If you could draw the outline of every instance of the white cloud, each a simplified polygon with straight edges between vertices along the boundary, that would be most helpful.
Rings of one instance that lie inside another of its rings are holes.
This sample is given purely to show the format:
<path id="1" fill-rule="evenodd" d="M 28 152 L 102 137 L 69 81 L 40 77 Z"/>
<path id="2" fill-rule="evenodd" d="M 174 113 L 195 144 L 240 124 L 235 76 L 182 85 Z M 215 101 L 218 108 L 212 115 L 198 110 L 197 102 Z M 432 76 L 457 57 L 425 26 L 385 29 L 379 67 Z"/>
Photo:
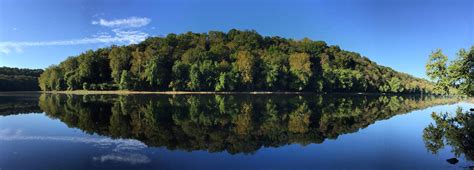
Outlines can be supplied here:
<path id="1" fill-rule="evenodd" d="M 97 21 L 92 21 L 92 24 L 95 25 L 99 25 L 107 27 L 112 27 L 117 28 L 117 27 L 121 28 L 138 27 L 142 27 L 148 25 L 151 21 L 151 19 L 144 17 L 128 17 L 130 18 L 120 19 L 110 20 L 102 19 L 102 18 Z"/>
<path id="2" fill-rule="evenodd" d="M 9 54 L 11 51 L 12 50 L 8 48 L 8 47 L 0 45 L 0 53 L 7 54 Z"/>
<path id="3" fill-rule="evenodd" d="M 92 37 L 85 38 L 72 40 L 45 41 L 27 42 L 0 42 L 0 53 L 8 54 L 12 51 L 21 52 L 22 48 L 28 47 L 49 46 L 61 46 L 74 45 L 97 44 L 101 43 L 104 44 L 119 43 L 132 44 L 140 42 L 146 39 L 150 35 L 144 32 L 136 31 L 126 31 L 114 30 L 115 36 L 107 35 L 100 35 Z"/>
<path id="4" fill-rule="evenodd" d="M 5 41 L 0 41 L 0 54 L 8 54 L 14 51 L 17 52 L 21 52 L 23 48 L 29 47 L 50 46 L 62 46 L 75 45 L 98 44 L 133 44 L 138 43 L 146 39 L 149 35 L 148 33 L 135 29 L 141 27 L 148 25 L 151 21 L 151 19 L 145 17 L 141 18 L 137 17 L 130 17 L 130 18 L 111 20 L 100 19 L 99 21 L 93 21 L 92 24 L 97 25 L 113 28 L 114 29 L 110 30 L 111 34 L 107 32 L 99 32 L 93 36 L 77 39 L 67 40 L 45 41 L 25 41 L 21 42 Z"/>

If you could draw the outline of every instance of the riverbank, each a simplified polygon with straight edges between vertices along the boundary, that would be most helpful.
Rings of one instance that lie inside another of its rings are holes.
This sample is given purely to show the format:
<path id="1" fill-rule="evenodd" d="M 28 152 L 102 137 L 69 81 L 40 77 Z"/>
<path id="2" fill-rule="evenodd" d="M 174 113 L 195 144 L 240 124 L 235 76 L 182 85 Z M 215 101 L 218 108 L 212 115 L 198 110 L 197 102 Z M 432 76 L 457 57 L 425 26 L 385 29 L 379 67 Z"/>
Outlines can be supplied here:
<path id="1" fill-rule="evenodd" d="M 325 93 L 321 93 L 299 92 L 265 92 L 261 91 L 253 92 L 223 92 L 201 91 L 198 92 L 194 91 L 129 91 L 125 90 L 107 91 L 100 91 L 78 90 L 74 90 L 72 91 L 44 91 L 44 93 L 63 94 L 166 94 L 170 95 L 181 94 L 323 94 Z"/>
<path id="2" fill-rule="evenodd" d="M 236 92 L 228 91 L 224 92 L 204 91 L 132 91 L 124 90 L 106 91 L 84 90 L 73 90 L 71 91 L 40 91 L 40 93 L 64 94 L 76 94 L 80 95 L 89 94 L 115 94 L 119 95 L 136 94 L 161 94 L 168 95 L 191 94 L 257 94 L 255 95 L 263 94 L 261 95 L 270 94 L 283 94 L 304 95 L 302 94 L 309 95 L 311 94 L 316 95 L 325 95 L 329 94 L 344 95 L 398 95 L 396 96 L 405 95 L 422 95 L 420 94 L 403 94 L 381 93 L 375 93 L 353 92 L 349 92 L 345 93 L 339 92 L 333 92 L 329 93 L 325 92 L 321 93 L 313 92 L 282 92 L 260 91 L 252 91 Z"/>
<path id="3" fill-rule="evenodd" d="M 228 94 L 254 94 L 258 95 L 273 94 L 278 94 L 301 95 L 375 95 L 398 96 L 408 96 L 416 95 L 437 96 L 441 95 L 425 94 L 405 94 L 383 93 L 377 93 L 355 92 L 324 92 L 320 93 L 316 92 L 288 92 L 256 91 L 245 91 L 241 92 L 227 91 L 220 92 L 208 91 L 140 91 L 118 90 L 103 91 L 97 90 L 72 90 L 70 91 L 8 91 L 0 92 L 0 94 L 6 95 L 7 94 L 30 94 L 34 93 L 39 94 L 43 93 L 56 94 L 68 94 L 83 95 L 92 94 L 90 95 L 97 94 L 114 94 L 118 95 L 139 94 L 156 94 L 169 95 L 192 94 L 223 94 L 221 95 Z M 448 95 L 443 97 L 466 97 L 464 96 Z M 474 99 L 474 98 L 467 98 L 470 99 Z"/>

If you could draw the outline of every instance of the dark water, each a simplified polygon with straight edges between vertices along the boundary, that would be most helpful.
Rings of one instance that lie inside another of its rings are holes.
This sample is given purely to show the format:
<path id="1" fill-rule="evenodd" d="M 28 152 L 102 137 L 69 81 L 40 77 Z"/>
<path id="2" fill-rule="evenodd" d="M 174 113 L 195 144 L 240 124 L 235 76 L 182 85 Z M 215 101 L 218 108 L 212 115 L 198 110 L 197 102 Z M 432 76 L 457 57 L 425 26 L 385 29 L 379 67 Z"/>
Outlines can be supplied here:
<path id="1" fill-rule="evenodd" d="M 455 169 L 467 168 L 473 165 L 472 134 L 459 135 L 428 128 L 430 124 L 434 127 L 440 127 L 445 123 L 432 121 L 431 112 L 445 112 L 454 113 L 459 106 L 466 110 L 474 105 L 452 98 L 410 96 L 342 95 L 307 96 L 293 95 L 115 95 L 8 95 L 2 94 L 0 100 L 0 169 L 203 169 Z M 459 162 L 453 165 L 446 160 L 455 157 Z"/>

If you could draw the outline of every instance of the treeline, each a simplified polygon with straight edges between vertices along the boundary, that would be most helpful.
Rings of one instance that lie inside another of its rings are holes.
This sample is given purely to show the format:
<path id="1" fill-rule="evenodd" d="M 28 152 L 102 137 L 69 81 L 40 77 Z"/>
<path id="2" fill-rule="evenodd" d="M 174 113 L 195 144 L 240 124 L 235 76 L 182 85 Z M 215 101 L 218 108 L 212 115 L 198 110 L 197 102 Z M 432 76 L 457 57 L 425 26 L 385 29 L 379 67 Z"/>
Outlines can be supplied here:
<path id="1" fill-rule="evenodd" d="M 71 56 L 59 64 L 47 68 L 40 78 L 39 84 L 42 90 L 115 90 L 180 91 L 295 91 L 318 92 L 373 92 L 396 93 L 431 93 L 433 87 L 428 81 L 395 71 L 390 68 L 378 65 L 357 53 L 343 50 L 336 46 L 328 46 L 324 41 L 313 41 L 309 39 L 297 40 L 282 38 L 277 36 L 269 37 L 260 35 L 254 31 L 242 31 L 233 29 L 226 33 L 214 31 L 206 33 L 198 33 L 170 34 L 165 37 L 151 37 L 140 43 L 127 46 L 114 46 L 93 51 L 89 50 L 77 56 Z"/>
<path id="2" fill-rule="evenodd" d="M 39 86 L 38 85 L 38 79 L 43 72 L 43 70 L 41 69 L 26 69 L 16 68 L 4 67 L 0 67 L 0 91 L 36 91 L 40 90 Z"/>
<path id="3" fill-rule="evenodd" d="M 427 74 L 431 80 L 435 82 L 434 91 L 439 94 L 454 94 L 461 95 L 474 96 L 474 46 L 468 51 L 464 49 L 460 49 L 455 59 L 448 64 L 448 57 L 442 53 L 442 49 L 438 49 L 431 54 L 427 63 L 426 68 Z"/>
<path id="4" fill-rule="evenodd" d="M 418 109 L 422 109 L 436 105 L 460 102 L 458 98 L 413 95 L 399 96 L 362 96 L 358 95 L 348 96 L 290 95 L 156 95 L 82 95 L 42 94 L 39 101 L 39 105 L 46 115 L 52 118 L 59 119 L 70 127 L 78 128 L 87 133 L 109 136 L 113 138 L 130 138 L 140 140 L 149 146 L 190 151 L 205 150 L 210 152 L 253 153 L 264 147 L 278 147 L 295 143 L 304 144 L 321 143 L 327 139 L 334 139 L 343 134 L 353 133 L 372 124 L 377 121 L 386 119 Z"/>

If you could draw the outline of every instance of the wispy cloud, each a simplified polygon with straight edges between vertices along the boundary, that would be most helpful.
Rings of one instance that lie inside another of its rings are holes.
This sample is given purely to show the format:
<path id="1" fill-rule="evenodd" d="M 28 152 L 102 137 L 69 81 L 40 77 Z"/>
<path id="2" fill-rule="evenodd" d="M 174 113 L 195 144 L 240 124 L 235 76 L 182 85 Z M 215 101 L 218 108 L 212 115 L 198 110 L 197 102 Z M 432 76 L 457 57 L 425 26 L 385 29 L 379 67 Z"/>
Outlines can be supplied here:
<path id="1" fill-rule="evenodd" d="M 148 25 L 151 21 L 151 19 L 144 17 L 128 17 L 130 18 L 120 19 L 110 20 L 102 19 L 102 18 L 97 21 L 92 21 L 92 24 L 95 25 L 99 25 L 107 27 L 119 27 L 123 28 L 134 27 L 142 27 Z"/>
<path id="2" fill-rule="evenodd" d="M 24 42 L 6 41 L 0 42 L 0 53 L 7 54 L 13 52 L 21 52 L 23 48 L 29 47 L 48 46 L 65 46 L 74 45 L 97 44 L 111 44 L 115 43 L 128 44 L 133 44 L 138 43 L 146 39 L 149 35 L 148 33 L 135 29 L 141 27 L 148 25 L 152 20 L 148 18 L 130 17 L 130 18 L 111 20 L 100 19 L 99 21 L 93 21 L 92 24 L 97 25 L 113 28 L 109 31 L 112 33 L 104 32 L 100 32 L 92 36 L 83 38 L 67 40 L 45 41 L 22 41 Z"/>

